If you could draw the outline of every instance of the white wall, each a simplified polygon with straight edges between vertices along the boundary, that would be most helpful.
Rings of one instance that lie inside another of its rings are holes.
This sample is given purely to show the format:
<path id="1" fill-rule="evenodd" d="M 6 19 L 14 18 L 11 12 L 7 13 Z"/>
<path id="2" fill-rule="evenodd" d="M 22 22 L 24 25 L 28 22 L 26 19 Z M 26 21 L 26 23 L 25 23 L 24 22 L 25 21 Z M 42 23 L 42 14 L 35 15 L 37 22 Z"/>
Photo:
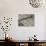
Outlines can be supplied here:
<path id="1" fill-rule="evenodd" d="M 45 20 L 45 16 L 43 15 L 46 15 L 46 8 L 44 7 L 46 7 L 43 3 L 43 7 L 37 8 L 36 9 L 30 6 L 29 1 L 27 0 L 0 0 L 0 16 L 7 16 L 5 17 L 9 16 L 7 17 L 13 17 L 13 20 L 11 30 L 8 32 L 14 37 L 16 37 L 16 39 L 23 40 L 27 40 L 27 39 L 35 34 L 36 34 L 38 39 L 40 40 L 44 40 L 45 39 L 44 34 L 45 36 L 44 32 L 45 34 L 45 27 L 44 29 L 45 25 L 45 21 L 43 20 Z M 18 21 L 18 14 L 34 14 L 35 18 L 35 26 L 33 27 L 18 27 L 17 23 L 18 25 L 18 23 L 17 19 Z M 2 38 L 1 36 L 0 40 Z"/>

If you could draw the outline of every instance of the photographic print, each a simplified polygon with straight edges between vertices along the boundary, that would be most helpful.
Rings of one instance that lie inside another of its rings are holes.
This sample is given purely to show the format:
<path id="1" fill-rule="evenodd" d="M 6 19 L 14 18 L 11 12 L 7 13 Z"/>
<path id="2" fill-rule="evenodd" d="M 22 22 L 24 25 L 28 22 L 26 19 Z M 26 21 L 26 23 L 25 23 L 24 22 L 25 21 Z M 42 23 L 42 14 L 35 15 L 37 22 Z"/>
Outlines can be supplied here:
<path id="1" fill-rule="evenodd" d="M 34 26 L 34 14 L 19 14 L 18 17 L 18 26 Z"/>

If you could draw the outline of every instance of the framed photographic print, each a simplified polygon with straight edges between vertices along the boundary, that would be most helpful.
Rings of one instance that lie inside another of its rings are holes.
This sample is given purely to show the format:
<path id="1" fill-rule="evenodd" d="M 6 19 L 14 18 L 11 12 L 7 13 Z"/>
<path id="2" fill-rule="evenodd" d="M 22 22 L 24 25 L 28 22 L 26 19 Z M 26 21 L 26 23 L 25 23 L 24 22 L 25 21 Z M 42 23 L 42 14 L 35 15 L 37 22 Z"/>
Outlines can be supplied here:
<path id="1" fill-rule="evenodd" d="M 34 14 L 19 14 L 18 17 L 18 26 L 34 26 Z"/>

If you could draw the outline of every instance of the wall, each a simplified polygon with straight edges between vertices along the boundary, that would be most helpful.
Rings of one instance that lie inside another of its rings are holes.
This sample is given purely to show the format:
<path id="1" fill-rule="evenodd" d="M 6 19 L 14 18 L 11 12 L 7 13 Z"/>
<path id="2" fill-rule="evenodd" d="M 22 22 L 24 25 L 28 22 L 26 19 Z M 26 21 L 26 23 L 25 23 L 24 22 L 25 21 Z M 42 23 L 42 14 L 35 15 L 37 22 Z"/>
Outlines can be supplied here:
<path id="1" fill-rule="evenodd" d="M 38 39 L 40 40 L 44 40 L 45 38 L 44 34 L 45 36 L 44 32 L 45 34 L 45 27 L 44 29 L 45 25 L 45 20 L 44 22 L 45 18 L 46 12 L 45 14 L 46 10 L 46 7 L 43 3 L 42 7 L 36 8 L 36 9 L 30 6 L 29 1 L 27 0 L 0 0 L 0 16 L 2 17 L 4 16 L 8 17 L 6 16 L 11 17 L 13 17 L 13 20 L 12 25 L 10 31 L 7 32 L 9 33 L 18 40 L 26 40 L 30 38 L 28 37 L 32 37 L 35 33 L 36 34 Z M 19 13 L 20 14 L 34 14 L 35 18 L 35 26 L 33 27 L 18 27 L 18 20 L 17 22 L 18 18 Z M 1 39 L 2 39 L 2 35 L 0 38 Z M 2 31 L 1 30 L 1 32 L 2 32 Z M 1 34 L 1 33 L 0 32 L 0 34 Z"/>

